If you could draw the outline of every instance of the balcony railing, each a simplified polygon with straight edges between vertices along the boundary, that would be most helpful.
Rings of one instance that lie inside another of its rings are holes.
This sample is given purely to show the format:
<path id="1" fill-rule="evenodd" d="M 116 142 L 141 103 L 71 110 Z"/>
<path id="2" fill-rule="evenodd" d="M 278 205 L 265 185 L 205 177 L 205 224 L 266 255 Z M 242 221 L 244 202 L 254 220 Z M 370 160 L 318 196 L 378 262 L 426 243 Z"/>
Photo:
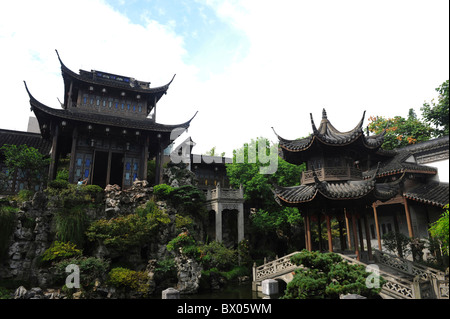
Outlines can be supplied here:
<path id="1" fill-rule="evenodd" d="M 361 180 L 363 179 L 361 170 L 357 168 L 349 167 L 324 167 L 320 169 L 314 170 L 315 173 L 320 181 L 330 181 Z M 314 182 L 314 178 L 313 171 L 311 170 L 302 172 L 301 184 L 308 184 Z"/>

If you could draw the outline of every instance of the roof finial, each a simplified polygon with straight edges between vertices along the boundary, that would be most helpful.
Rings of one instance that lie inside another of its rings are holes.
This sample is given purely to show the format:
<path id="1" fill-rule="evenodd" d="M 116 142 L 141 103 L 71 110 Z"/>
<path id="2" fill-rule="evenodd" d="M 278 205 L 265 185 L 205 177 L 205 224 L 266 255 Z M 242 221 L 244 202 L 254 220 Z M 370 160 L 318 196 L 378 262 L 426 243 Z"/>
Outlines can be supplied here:
<path id="1" fill-rule="evenodd" d="M 322 119 L 327 119 L 327 114 L 325 108 L 323 108 L 322 117 Z"/>

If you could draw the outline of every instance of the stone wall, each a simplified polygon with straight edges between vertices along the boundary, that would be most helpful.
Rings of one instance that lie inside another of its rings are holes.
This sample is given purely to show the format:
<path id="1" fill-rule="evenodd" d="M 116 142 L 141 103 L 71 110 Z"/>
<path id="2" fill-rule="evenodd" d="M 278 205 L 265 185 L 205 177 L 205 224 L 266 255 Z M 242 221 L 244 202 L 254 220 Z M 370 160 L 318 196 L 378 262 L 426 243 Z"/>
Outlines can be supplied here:
<path id="1" fill-rule="evenodd" d="M 49 248 L 56 238 L 55 225 L 55 214 L 58 208 L 51 203 L 53 199 L 44 192 L 37 192 L 31 201 L 27 201 L 20 205 L 19 210 L 15 215 L 15 225 L 6 256 L 0 263 L 0 280 L 13 281 L 25 284 L 30 291 L 23 287 L 16 292 L 16 298 L 62 298 L 65 294 L 54 293 L 53 278 L 49 267 L 41 267 L 41 258 L 44 251 Z M 166 244 L 176 236 L 175 229 L 175 222 L 176 210 L 164 201 L 155 202 L 159 209 L 165 211 L 170 219 L 170 223 L 159 229 L 154 240 L 146 245 L 144 254 L 141 246 L 135 250 L 131 249 L 125 253 L 120 253 L 106 247 L 99 242 L 89 244 L 89 251 L 83 251 L 83 255 L 106 259 L 119 261 L 126 264 L 133 265 L 134 270 L 147 272 L 153 289 L 154 283 L 153 277 L 157 260 L 163 259 L 173 255 L 166 250 Z M 108 219 L 133 213 L 136 208 L 146 204 L 152 197 L 153 190 L 146 181 L 136 181 L 131 189 L 122 190 L 116 185 L 108 185 L 104 191 L 103 203 L 86 207 L 86 212 L 91 221 L 103 218 Z M 176 255 L 175 259 L 178 283 L 177 287 L 181 293 L 188 294 L 197 292 L 202 268 L 197 262 L 182 255 Z M 128 295 L 104 284 L 96 284 L 96 295 L 100 298 L 134 298 L 136 295 Z"/>

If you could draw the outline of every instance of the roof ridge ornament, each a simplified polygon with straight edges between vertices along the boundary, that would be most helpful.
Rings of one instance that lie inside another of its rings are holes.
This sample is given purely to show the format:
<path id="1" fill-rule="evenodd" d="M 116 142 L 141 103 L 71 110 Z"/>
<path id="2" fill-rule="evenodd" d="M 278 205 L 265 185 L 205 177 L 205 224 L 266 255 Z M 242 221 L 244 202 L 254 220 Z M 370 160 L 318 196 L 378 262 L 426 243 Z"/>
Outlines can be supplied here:
<path id="1" fill-rule="evenodd" d="M 327 113 L 325 109 L 326 108 L 323 108 L 322 113 L 322 119 L 327 119 Z"/>
<path id="2" fill-rule="evenodd" d="M 311 124 L 312 126 L 314 136 L 315 135 L 317 135 L 318 131 L 316 126 L 314 122 L 312 113 L 310 113 Z"/>

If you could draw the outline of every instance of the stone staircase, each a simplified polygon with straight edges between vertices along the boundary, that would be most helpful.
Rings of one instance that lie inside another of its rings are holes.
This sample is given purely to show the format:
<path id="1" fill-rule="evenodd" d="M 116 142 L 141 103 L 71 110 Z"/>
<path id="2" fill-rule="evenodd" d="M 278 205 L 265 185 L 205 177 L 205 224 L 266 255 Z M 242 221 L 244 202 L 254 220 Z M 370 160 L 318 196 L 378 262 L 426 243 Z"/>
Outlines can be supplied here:
<path id="1" fill-rule="evenodd" d="M 413 262 L 399 257 L 375 250 L 375 263 L 364 263 L 356 260 L 356 256 L 339 254 L 343 259 L 352 264 L 359 264 L 365 266 L 368 271 L 376 272 L 386 281 L 382 288 L 380 295 L 385 299 L 449 299 L 449 283 L 448 279 L 443 272 Z M 287 283 L 292 280 L 294 271 L 298 266 L 290 262 L 290 257 L 299 252 L 295 252 L 288 255 L 266 263 L 258 267 L 254 264 L 253 271 L 253 291 L 261 291 L 261 282 L 266 279 L 276 279 L 285 281 Z"/>
<path id="2" fill-rule="evenodd" d="M 345 255 L 340 255 L 350 263 L 357 263 L 377 269 L 379 273 L 386 281 L 382 288 L 380 295 L 386 299 L 449 299 L 449 283 L 448 279 L 443 272 L 413 262 L 387 253 L 374 250 L 375 263 L 363 263 L 358 261 Z"/>

